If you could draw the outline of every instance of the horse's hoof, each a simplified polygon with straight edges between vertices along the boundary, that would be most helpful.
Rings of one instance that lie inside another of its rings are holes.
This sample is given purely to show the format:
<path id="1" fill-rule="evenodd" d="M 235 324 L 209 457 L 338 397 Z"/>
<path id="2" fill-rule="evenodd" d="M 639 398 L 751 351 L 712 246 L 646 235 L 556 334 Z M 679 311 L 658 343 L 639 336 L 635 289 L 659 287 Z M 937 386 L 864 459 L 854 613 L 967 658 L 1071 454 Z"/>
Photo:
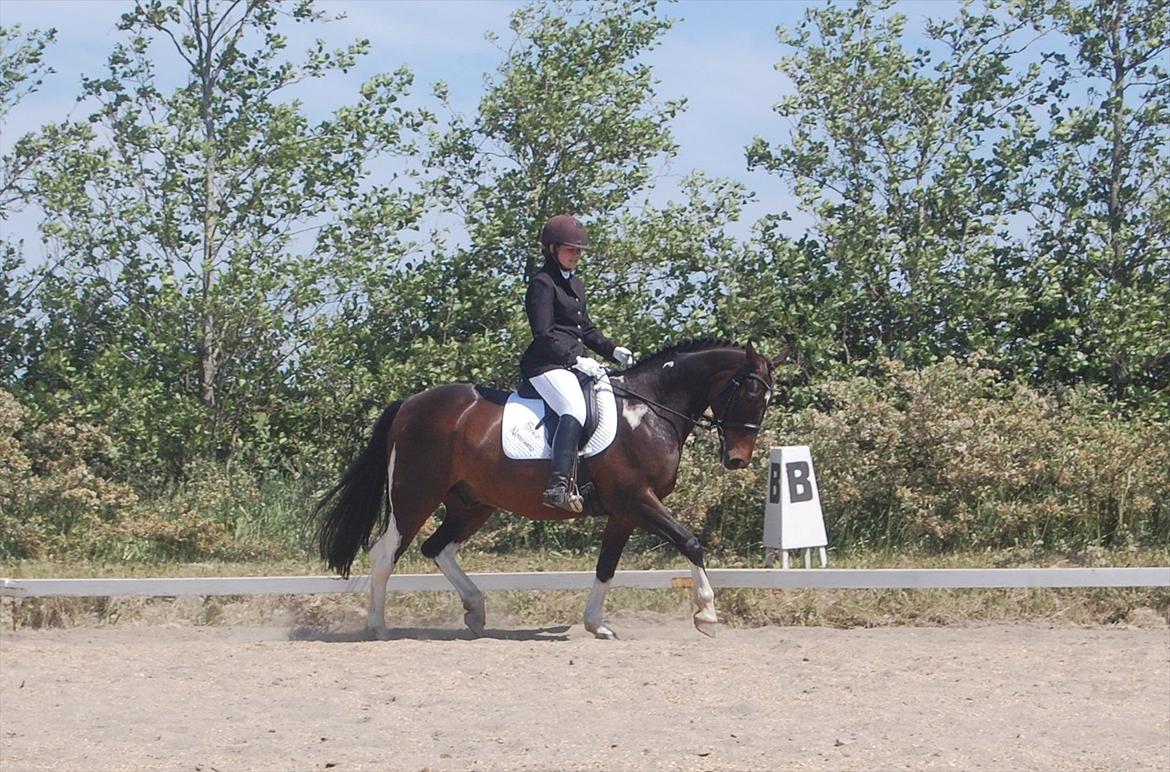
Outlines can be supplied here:
<path id="1" fill-rule="evenodd" d="M 705 616 L 701 612 L 695 614 L 693 617 L 694 626 L 699 632 L 711 638 L 715 638 L 718 628 L 718 620 Z"/>
<path id="2" fill-rule="evenodd" d="M 477 636 L 482 636 L 485 629 L 485 619 L 484 615 L 468 611 L 464 617 L 465 625 Z"/>
<path id="3" fill-rule="evenodd" d="M 605 625 L 601 625 L 594 629 L 588 631 L 592 632 L 596 638 L 603 640 L 618 640 L 618 635 Z"/>
<path id="4" fill-rule="evenodd" d="M 390 640 L 390 632 L 388 628 L 384 627 L 375 627 L 367 629 L 373 640 L 385 641 Z"/>

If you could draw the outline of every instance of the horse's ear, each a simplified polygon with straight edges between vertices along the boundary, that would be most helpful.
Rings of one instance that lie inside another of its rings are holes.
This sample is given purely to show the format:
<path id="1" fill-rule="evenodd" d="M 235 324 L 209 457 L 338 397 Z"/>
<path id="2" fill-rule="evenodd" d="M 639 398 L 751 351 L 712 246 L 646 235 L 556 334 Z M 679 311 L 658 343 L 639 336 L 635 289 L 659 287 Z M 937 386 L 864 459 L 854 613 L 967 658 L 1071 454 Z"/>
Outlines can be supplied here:
<path id="1" fill-rule="evenodd" d="M 758 358 L 758 355 L 754 348 L 753 342 L 749 340 L 746 347 L 746 353 L 748 361 L 753 362 Z"/>

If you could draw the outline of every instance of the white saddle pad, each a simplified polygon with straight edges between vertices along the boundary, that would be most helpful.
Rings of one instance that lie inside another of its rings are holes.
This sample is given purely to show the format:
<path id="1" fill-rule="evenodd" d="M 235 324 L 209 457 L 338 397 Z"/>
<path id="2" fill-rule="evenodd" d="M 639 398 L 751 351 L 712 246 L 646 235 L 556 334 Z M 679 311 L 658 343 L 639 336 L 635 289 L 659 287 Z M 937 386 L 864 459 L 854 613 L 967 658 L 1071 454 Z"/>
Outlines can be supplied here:
<path id="1" fill-rule="evenodd" d="M 545 408 L 543 400 L 522 398 L 515 392 L 511 392 L 505 406 L 502 425 L 502 447 L 507 458 L 518 460 L 551 459 L 551 449 L 544 426 L 536 426 L 544 418 Z M 611 444 L 616 434 L 616 405 L 608 375 L 593 383 L 597 394 L 598 423 L 597 428 L 580 453 L 580 457 L 588 457 L 598 454 Z"/>

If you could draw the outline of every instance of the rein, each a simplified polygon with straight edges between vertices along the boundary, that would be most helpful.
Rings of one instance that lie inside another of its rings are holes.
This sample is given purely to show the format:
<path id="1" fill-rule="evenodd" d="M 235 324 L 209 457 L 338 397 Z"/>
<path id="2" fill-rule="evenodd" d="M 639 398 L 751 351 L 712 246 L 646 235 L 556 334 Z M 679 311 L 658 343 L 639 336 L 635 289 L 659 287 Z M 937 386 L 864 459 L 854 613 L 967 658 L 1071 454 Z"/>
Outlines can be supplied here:
<path id="1" fill-rule="evenodd" d="M 611 381 L 611 388 L 618 389 L 626 396 L 634 397 L 652 406 L 682 418 L 697 427 L 708 431 L 714 429 L 718 431 L 721 437 L 725 427 L 741 428 L 757 434 L 760 429 L 760 424 L 744 423 L 727 423 L 726 418 L 727 414 L 731 407 L 739 390 L 745 381 L 754 380 L 760 383 L 770 396 L 774 388 L 761 377 L 753 372 L 738 375 L 730 380 L 723 390 L 724 393 L 734 385 L 733 390 L 726 400 L 720 413 L 713 421 L 703 416 L 693 418 L 658 402 L 628 389 L 623 385 L 616 384 Z"/>
<path id="2" fill-rule="evenodd" d="M 717 425 L 702 415 L 697 418 L 693 418 L 636 392 L 632 391 L 621 385 L 614 383 L 611 379 L 610 384 L 611 388 L 618 390 L 625 396 L 633 397 L 654 407 L 676 416 L 680 417 L 699 428 L 710 430 L 716 428 Z"/>

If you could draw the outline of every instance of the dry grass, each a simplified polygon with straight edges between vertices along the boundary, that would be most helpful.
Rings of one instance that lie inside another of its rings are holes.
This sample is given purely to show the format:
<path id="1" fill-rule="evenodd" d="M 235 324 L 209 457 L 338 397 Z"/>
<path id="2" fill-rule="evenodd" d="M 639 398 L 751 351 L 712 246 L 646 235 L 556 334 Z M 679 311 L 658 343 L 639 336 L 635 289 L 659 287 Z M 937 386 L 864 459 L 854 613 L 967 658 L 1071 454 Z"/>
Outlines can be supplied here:
<path id="1" fill-rule="evenodd" d="M 1126 624 L 1161 627 L 1170 623 L 1170 590 L 1163 588 L 1089 588 L 1085 589 L 888 590 L 716 590 L 717 605 L 724 622 L 735 626 L 802 625 L 845 627 L 1023 621 L 1062 624 Z M 182 598 L 54 598 L 15 600 L 6 603 L 5 624 L 38 628 L 117 624 L 150 626 L 159 624 L 308 626 L 350 629 L 364 625 L 365 598 L 355 595 Z M 1159 550 L 1095 551 L 1080 554 L 1003 551 L 920 557 L 880 553 L 830 558 L 836 568 L 916 567 L 1101 566 L 1170 566 L 1170 552 Z M 321 566 L 313 561 L 285 560 L 260 563 L 168 563 L 146 564 L 73 563 L 64 565 L 43 561 L 0 562 L 0 574 L 10 577 L 93 577 L 318 575 Z M 578 624 L 588 594 L 584 591 L 488 592 L 489 626 Z M 468 572 L 591 570 L 593 555 L 558 553 L 493 554 L 469 551 L 460 560 Z M 393 593 L 390 603 L 390 625 L 453 624 L 463 613 L 455 593 Z M 607 609 L 687 615 L 689 599 L 685 591 L 614 588 L 607 598 Z M 660 551 L 625 556 L 622 569 L 678 568 L 683 565 L 676 556 Z M 400 564 L 401 573 L 435 573 L 434 565 L 411 550 Z M 710 561 L 711 567 L 758 567 L 759 558 L 723 558 Z"/>

